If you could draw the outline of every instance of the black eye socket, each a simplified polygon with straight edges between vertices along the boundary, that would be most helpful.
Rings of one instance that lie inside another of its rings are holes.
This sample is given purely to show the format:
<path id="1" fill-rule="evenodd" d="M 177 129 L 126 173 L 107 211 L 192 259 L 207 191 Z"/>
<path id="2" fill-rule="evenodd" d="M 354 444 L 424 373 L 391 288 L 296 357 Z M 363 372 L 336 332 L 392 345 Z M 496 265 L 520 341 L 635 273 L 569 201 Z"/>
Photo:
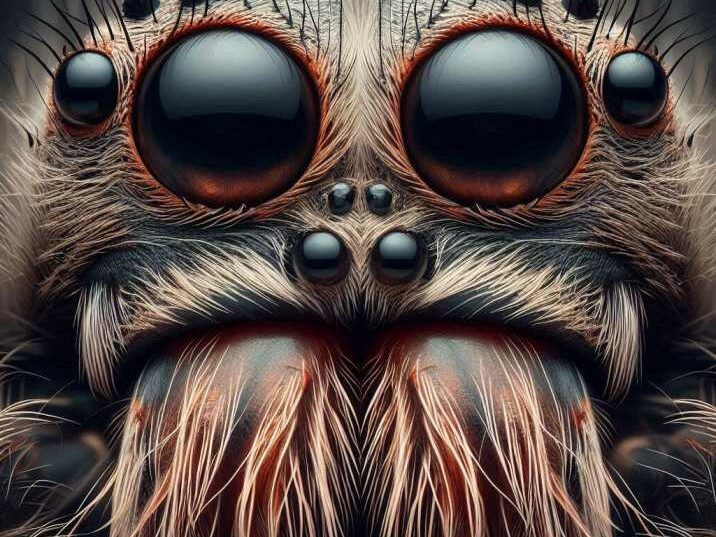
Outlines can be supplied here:
<path id="1" fill-rule="evenodd" d="M 157 180 L 178 195 L 209 206 L 257 205 L 287 190 L 305 170 L 312 156 L 316 142 L 319 122 L 316 90 L 304 72 L 288 54 L 272 42 L 255 34 L 233 29 L 218 29 L 187 37 L 160 56 L 149 69 L 141 84 L 134 111 L 134 131 L 136 144 L 145 164 Z"/>
<path id="2" fill-rule="evenodd" d="M 71 125 L 77 127 L 86 127 L 100 124 L 109 118 L 113 113 L 117 105 L 119 88 L 118 77 L 110 58 L 100 53 L 92 51 L 84 51 L 73 55 L 63 62 L 55 78 L 53 94 L 55 105 L 62 118 Z"/>
<path id="3" fill-rule="evenodd" d="M 668 91 L 668 78 L 661 65 L 649 55 L 636 51 L 631 51 L 620 54 L 611 60 L 605 76 L 602 89 L 604 102 L 608 112 L 613 119 L 622 124 L 635 127 L 646 127 L 657 121 L 661 116 L 666 106 Z"/>
<path id="4" fill-rule="evenodd" d="M 402 126 L 407 153 L 417 172 L 437 192 L 459 203 L 467 205 L 477 203 L 484 206 L 511 206 L 532 200 L 552 190 L 574 169 L 584 149 L 588 127 L 586 99 L 576 75 L 566 61 L 536 38 L 515 31 L 491 29 L 462 36 L 440 49 L 418 68 L 407 84 L 403 99 Z"/>

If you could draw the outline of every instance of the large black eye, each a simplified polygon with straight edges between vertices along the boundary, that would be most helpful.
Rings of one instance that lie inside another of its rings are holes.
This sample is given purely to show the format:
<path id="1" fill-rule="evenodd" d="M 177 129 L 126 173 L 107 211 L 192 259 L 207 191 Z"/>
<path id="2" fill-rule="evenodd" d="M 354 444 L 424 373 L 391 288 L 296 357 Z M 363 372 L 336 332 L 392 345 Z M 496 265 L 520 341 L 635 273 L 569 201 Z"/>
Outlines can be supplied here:
<path id="1" fill-rule="evenodd" d="M 511 206 L 532 200 L 552 190 L 574 169 L 583 152 L 587 130 L 586 100 L 577 77 L 565 60 L 535 38 L 515 31 L 493 29 L 475 32 L 454 40 L 440 49 L 419 67 L 408 82 L 403 99 L 403 132 L 406 149 L 415 169 L 435 191 L 459 203 L 467 205 L 477 203 L 484 206 Z"/>
<path id="2" fill-rule="evenodd" d="M 275 44 L 255 34 L 233 29 L 219 29 L 185 38 L 158 58 L 143 78 L 137 97 L 134 115 L 135 141 L 145 164 L 157 180 L 178 195 L 209 206 L 255 205 L 272 198 L 288 189 L 304 171 L 312 156 L 317 137 L 319 119 L 316 91 L 303 71 L 290 56 Z"/>
<path id="3" fill-rule="evenodd" d="M 83 51 L 71 56 L 61 65 L 55 78 L 53 95 L 56 108 L 64 120 L 71 125 L 78 127 L 97 125 L 103 122 L 113 114 L 118 101 L 118 79 L 116 71 L 110 59 L 101 53 L 90 51 Z"/>
<path id="4" fill-rule="evenodd" d="M 668 82 L 666 74 L 661 66 L 649 55 L 636 51 L 629 51 L 621 54 L 612 59 L 607 69 L 603 84 L 603 97 L 606 108 L 612 118 L 622 124 L 635 127 L 646 127 L 658 120 L 664 111 L 667 102 Z"/>

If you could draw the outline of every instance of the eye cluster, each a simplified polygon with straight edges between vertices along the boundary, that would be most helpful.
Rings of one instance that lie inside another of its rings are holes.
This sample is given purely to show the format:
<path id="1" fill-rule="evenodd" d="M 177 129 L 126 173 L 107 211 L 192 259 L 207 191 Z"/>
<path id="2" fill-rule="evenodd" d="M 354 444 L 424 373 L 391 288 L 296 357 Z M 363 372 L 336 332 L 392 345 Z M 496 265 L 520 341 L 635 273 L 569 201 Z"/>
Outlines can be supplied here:
<path id="1" fill-rule="evenodd" d="M 576 65 L 555 44 L 520 29 L 491 27 L 477 30 L 446 42 L 417 64 L 403 86 L 400 115 L 404 151 L 420 178 L 438 194 L 464 206 L 506 208 L 534 201 L 551 192 L 573 173 L 583 158 L 590 130 L 590 95 Z M 264 35 L 236 27 L 207 29 L 181 37 L 155 56 L 140 74 L 133 97 L 131 122 L 136 150 L 153 178 L 179 197 L 211 207 L 257 206 L 286 192 L 302 177 L 315 153 L 320 131 L 320 97 L 313 77 L 287 49 Z M 668 95 L 668 78 L 661 65 L 645 52 L 630 50 L 613 56 L 606 70 L 601 89 L 602 105 L 613 125 L 623 133 L 646 132 L 664 116 Z M 100 51 L 83 50 L 68 57 L 60 66 L 54 84 L 54 106 L 66 124 L 78 130 L 100 126 L 114 116 L 119 100 L 119 77 L 111 58 Z M 336 193 L 336 203 L 350 204 Z M 376 190 L 376 207 L 381 203 Z"/>
<path id="2" fill-rule="evenodd" d="M 418 175 L 437 193 L 464 206 L 511 207 L 533 201 L 549 193 L 571 175 L 583 157 L 590 128 L 590 105 L 587 90 L 575 66 L 553 47 L 539 38 L 518 30 L 493 28 L 475 31 L 448 42 L 423 61 L 411 74 L 404 88 L 401 109 L 401 126 L 406 153 Z M 645 130 L 658 122 L 666 108 L 669 80 L 660 64 L 642 51 L 629 51 L 615 56 L 609 64 L 602 89 L 603 106 L 614 124 Z"/>

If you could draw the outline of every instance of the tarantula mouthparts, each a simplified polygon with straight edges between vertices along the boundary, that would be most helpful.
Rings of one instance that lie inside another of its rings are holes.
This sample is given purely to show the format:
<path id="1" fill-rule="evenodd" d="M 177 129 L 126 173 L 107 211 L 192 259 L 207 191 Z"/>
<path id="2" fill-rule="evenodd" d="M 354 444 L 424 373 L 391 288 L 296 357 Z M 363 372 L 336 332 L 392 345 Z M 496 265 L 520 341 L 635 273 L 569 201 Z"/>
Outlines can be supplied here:
<path id="1" fill-rule="evenodd" d="M 0 537 L 617 537 L 621 536 L 716 537 L 716 177 L 713 112 L 714 6 L 691 0 L 34 0 L 28 4 L 5 0 L 0 65 L 0 152 Z"/>

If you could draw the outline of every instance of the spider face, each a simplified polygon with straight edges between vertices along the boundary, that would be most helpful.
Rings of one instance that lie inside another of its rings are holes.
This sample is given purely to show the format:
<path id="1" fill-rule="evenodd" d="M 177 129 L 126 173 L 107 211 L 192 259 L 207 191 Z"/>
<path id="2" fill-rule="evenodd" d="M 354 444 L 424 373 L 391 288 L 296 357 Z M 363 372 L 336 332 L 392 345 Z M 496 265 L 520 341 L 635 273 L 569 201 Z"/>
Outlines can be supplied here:
<path id="1" fill-rule="evenodd" d="M 111 536 L 381 536 L 450 537 L 519 535 L 593 537 L 714 526 L 706 485 L 687 508 L 680 493 L 668 497 L 631 491 L 669 490 L 673 482 L 653 483 L 679 459 L 703 481 L 712 467 L 712 438 L 698 423 L 669 428 L 654 403 L 684 396 L 706 417 L 713 403 L 705 393 L 704 353 L 682 357 L 679 342 L 694 331 L 702 241 L 691 229 L 711 170 L 690 149 L 670 75 L 677 66 L 657 56 L 653 36 L 670 23 L 668 2 L 653 14 L 589 2 L 422 1 L 386 2 L 315 0 L 182 2 L 162 1 L 102 4 L 87 12 L 88 40 L 58 63 L 43 140 L 24 158 L 35 181 L 37 252 L 33 318 L 47 336 L 27 362 L 48 380 L 42 390 L 63 392 L 68 381 L 93 411 L 65 435 L 100 446 L 84 459 L 88 483 L 69 478 L 77 503 L 48 492 L 37 518 L 46 532 L 75 535 L 102 527 Z M 60 449 L 19 461 L 19 467 L 61 468 Z M 636 472 L 638 458 L 652 452 L 667 454 L 646 474 Z"/>

